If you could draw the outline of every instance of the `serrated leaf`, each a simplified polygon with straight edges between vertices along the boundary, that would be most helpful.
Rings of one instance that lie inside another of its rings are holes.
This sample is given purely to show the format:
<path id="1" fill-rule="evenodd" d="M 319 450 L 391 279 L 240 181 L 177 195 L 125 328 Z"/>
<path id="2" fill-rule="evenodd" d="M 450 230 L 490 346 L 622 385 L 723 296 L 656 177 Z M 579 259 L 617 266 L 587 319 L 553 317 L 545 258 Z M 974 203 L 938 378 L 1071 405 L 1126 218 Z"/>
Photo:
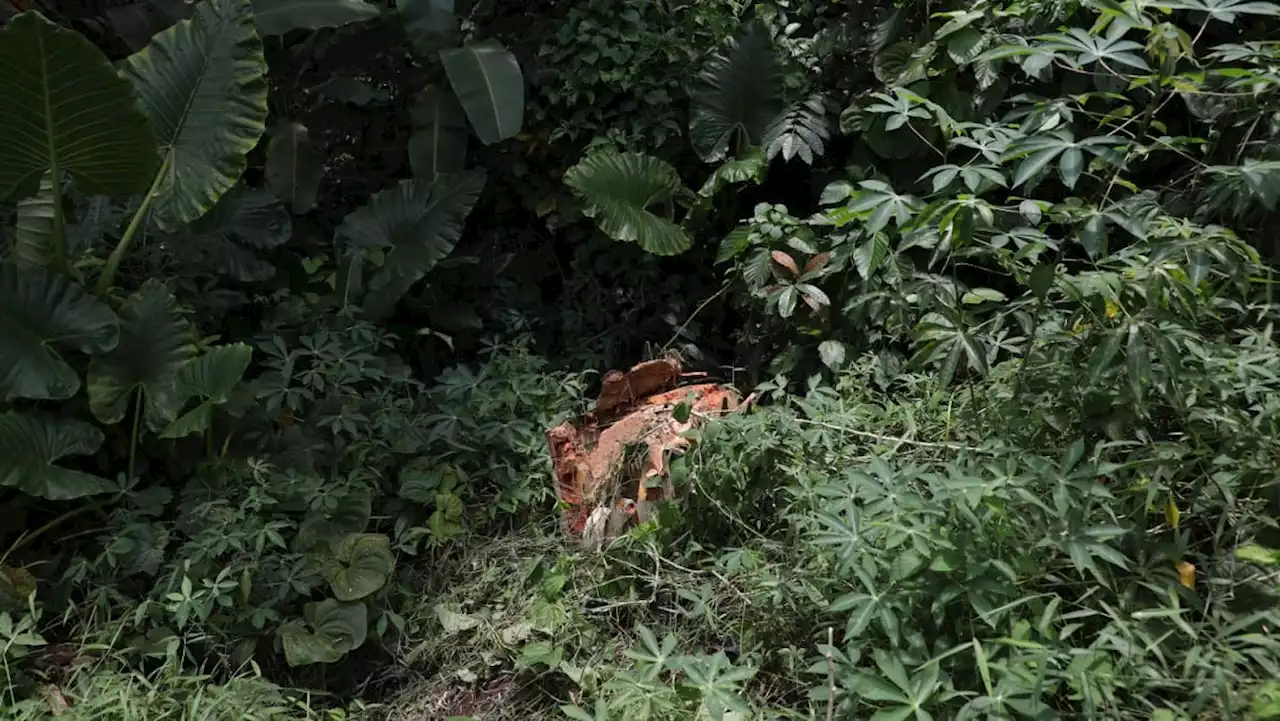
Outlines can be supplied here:
<path id="1" fill-rule="evenodd" d="M 66 456 L 89 455 L 97 452 L 104 438 L 103 433 L 90 424 L 70 418 L 25 414 L 11 411 L 0 415 L 0 486 L 13 487 L 29 495 L 52 500 L 65 500 L 115 491 L 117 486 L 104 478 L 55 465 Z"/>

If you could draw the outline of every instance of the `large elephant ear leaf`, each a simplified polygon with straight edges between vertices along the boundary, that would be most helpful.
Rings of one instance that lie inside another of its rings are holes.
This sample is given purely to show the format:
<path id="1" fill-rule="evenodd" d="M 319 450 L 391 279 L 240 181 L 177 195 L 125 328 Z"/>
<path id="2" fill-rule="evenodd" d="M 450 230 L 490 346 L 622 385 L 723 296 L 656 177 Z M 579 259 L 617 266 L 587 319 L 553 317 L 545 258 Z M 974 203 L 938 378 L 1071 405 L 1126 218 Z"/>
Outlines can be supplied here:
<path id="1" fill-rule="evenodd" d="M 421 94 L 411 109 L 411 118 L 415 130 L 408 142 L 408 156 L 414 176 L 430 181 L 442 174 L 460 172 L 465 166 L 467 147 L 470 133 L 466 116 L 456 97 L 450 89 L 445 87 L 431 87 Z"/>
<path id="2" fill-rule="evenodd" d="M 521 130 L 524 112 L 524 78 L 516 57 L 497 41 L 488 40 L 469 44 L 463 47 L 441 50 L 439 54 L 450 83 L 478 136 L 485 145 L 496 143 L 516 135 Z"/>
<path id="3" fill-rule="evenodd" d="M 205 214 L 238 181 L 246 166 L 246 154 L 256 146 L 264 131 L 267 114 L 266 66 L 262 42 L 255 29 L 251 0 L 205 0 L 196 6 L 192 19 L 185 20 L 156 35 L 149 46 L 125 60 L 124 73 L 132 83 L 153 123 L 164 161 L 151 192 L 154 222 L 163 230 L 170 233 Z"/>
<path id="4" fill-rule="evenodd" d="M 81 193 L 126 196 L 146 190 L 158 164 L 155 145 L 146 115 L 141 111 L 129 83 L 120 77 L 102 52 L 81 35 L 53 24 L 35 10 L 16 15 L 0 31 L 0 126 L 8 137 L 0 146 L 0 199 L 33 195 L 47 170 L 69 174 Z"/>
<path id="5" fill-rule="evenodd" d="M 198 404 L 168 425 L 160 434 L 162 438 L 180 438 L 194 433 L 203 432 L 211 426 L 214 410 L 229 400 L 232 392 L 243 376 L 249 365 L 252 355 L 252 348 L 244 342 L 212 348 L 202 356 L 188 360 L 178 372 L 176 385 L 180 408 L 186 405 L 194 397 Z"/>
<path id="6" fill-rule="evenodd" d="M 305 214 L 315 207 L 323 171 L 323 164 L 310 139 L 308 130 L 304 125 L 294 122 L 283 122 L 274 129 L 266 152 L 265 175 L 272 192 L 295 214 Z"/>
<path id="7" fill-rule="evenodd" d="M 23 269 L 7 263 L 0 265 L 0 401 L 22 398 L 45 400 L 62 400 L 72 397 L 81 385 L 76 372 L 59 353 L 58 348 L 71 349 L 93 355 L 110 351 L 118 342 L 118 320 L 110 308 L 85 292 L 69 278 L 38 268 Z"/>
<path id="8" fill-rule="evenodd" d="M 335 550 L 334 556 L 328 568 L 327 577 L 335 597 L 341 601 L 354 601 L 375 593 L 386 585 L 395 567 L 395 558 L 391 551 L 390 540 L 385 534 L 354 533 L 345 537 Z"/>
<path id="9" fill-rule="evenodd" d="M 178 308 L 175 299 L 160 282 L 151 279 L 121 307 L 120 341 L 111 352 L 93 359 L 88 370 L 87 380 L 90 409 L 100 422 L 111 424 L 118 423 L 125 415 L 136 392 L 142 394 L 148 422 L 154 429 L 173 421 L 183 399 L 178 395 L 177 382 L 178 372 L 193 353 L 194 332 Z"/>
<path id="10" fill-rule="evenodd" d="M 253 7 L 260 35 L 264 37 L 283 34 L 296 29 L 314 29 L 338 27 L 375 18 L 382 14 L 379 7 L 364 0 L 253 0 Z"/>
<path id="11" fill-rule="evenodd" d="M 682 186 L 676 170 L 666 162 L 642 153 L 618 153 L 603 151 L 591 155 L 566 172 L 564 182 L 586 203 L 585 214 L 595 219 L 599 228 L 613 240 L 638 243 L 644 250 L 657 255 L 676 255 L 691 247 L 690 239 L 683 229 L 670 220 L 659 216 L 648 210 L 648 206 L 669 201 Z"/>
<path id="12" fill-rule="evenodd" d="M 441 176 L 432 182 L 418 179 L 401 181 L 397 186 L 375 194 L 367 205 L 348 215 L 336 231 L 339 242 L 352 247 L 381 248 L 388 251 L 386 262 L 369 281 L 364 306 L 365 315 L 375 319 L 385 317 L 404 293 L 452 251 L 462 234 L 466 220 L 486 182 L 483 171 L 474 170 L 454 175 Z"/>
<path id="13" fill-rule="evenodd" d="M 320 602 L 307 604 L 304 609 L 305 622 L 293 621 L 282 626 L 278 632 L 287 661 L 290 666 L 298 666 L 316 663 L 332 663 L 363 644 L 367 637 L 367 609 L 364 603 L 342 603 L 330 598 Z"/>
<path id="14" fill-rule="evenodd" d="M 768 31 L 761 25 L 753 22 L 742 35 L 731 40 L 726 50 L 714 56 L 698 76 L 691 90 L 692 114 L 690 129 L 691 141 L 696 151 L 705 162 L 719 162 L 743 147 L 760 144 L 771 123 L 783 109 L 783 76 Z"/>
<path id="15" fill-rule="evenodd" d="M 14 487 L 30 495 L 52 500 L 65 500 L 114 491 L 118 486 L 104 478 L 58 466 L 56 462 L 67 456 L 94 454 L 105 438 L 95 426 L 73 419 L 8 412 L 0 415 L 0 486 Z"/>

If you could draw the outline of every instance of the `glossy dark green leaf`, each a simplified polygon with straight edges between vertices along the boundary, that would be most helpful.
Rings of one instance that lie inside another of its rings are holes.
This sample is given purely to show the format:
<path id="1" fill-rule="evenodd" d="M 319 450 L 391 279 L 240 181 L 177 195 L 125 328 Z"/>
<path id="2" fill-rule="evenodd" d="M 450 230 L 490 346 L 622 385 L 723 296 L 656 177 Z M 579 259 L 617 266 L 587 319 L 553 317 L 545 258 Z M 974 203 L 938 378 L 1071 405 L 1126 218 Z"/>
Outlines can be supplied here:
<path id="1" fill-rule="evenodd" d="M 439 56 L 452 88 L 479 138 L 487 146 L 515 136 L 522 129 L 524 114 L 524 78 L 516 57 L 495 39 L 470 43 L 463 47 L 440 50 Z"/>

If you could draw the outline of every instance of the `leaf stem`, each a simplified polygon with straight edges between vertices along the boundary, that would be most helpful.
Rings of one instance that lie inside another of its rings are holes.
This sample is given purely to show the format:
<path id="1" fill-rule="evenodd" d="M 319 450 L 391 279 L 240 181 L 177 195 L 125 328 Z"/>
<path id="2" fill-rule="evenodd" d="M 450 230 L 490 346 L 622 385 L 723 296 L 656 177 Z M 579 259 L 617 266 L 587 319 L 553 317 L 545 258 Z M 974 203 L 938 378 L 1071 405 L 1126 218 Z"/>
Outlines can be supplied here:
<path id="1" fill-rule="evenodd" d="M 143 390 L 140 387 L 135 389 L 134 411 L 133 415 L 128 462 L 128 480 L 132 481 L 135 475 L 136 451 L 141 423 Z"/>
<path id="2" fill-rule="evenodd" d="M 104 299 L 112 286 L 120 265 L 143 224 L 157 193 L 160 184 L 170 168 L 172 154 L 167 153 L 164 160 L 153 181 L 121 238 L 109 257 L 100 277 L 96 289 L 97 295 Z"/>

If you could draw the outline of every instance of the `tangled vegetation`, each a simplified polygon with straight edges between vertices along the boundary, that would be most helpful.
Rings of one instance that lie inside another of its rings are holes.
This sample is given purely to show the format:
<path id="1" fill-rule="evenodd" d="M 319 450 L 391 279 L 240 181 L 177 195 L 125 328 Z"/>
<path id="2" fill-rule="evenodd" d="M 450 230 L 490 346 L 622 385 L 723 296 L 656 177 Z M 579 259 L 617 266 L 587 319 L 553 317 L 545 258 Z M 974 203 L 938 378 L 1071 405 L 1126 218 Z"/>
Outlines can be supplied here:
<path id="1" fill-rule="evenodd" d="M 18 719 L 582 720 L 1280 719 L 1280 304 L 1274 300 L 1280 187 L 1280 5 L 1254 0 L 968 0 L 956 3 L 567 0 L 519 5 L 447 0 L 117 0 L 102 7 L 48 0 L 0 5 L 0 429 L 0 717 Z M 751 410 L 704 425 L 669 469 L 677 493 L 648 520 L 594 553 L 561 535 L 545 430 L 590 408 L 603 372 L 669 353 L 754 395 Z"/>

